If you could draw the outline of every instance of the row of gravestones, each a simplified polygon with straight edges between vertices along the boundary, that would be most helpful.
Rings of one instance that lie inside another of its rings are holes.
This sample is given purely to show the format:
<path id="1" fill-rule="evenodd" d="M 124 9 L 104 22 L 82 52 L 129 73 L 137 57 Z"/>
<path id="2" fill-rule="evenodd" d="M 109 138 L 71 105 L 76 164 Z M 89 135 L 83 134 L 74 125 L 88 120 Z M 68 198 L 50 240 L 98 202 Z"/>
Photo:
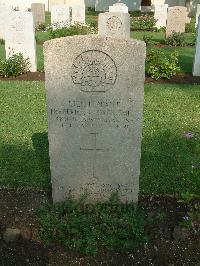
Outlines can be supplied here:
<path id="1" fill-rule="evenodd" d="M 177 6 L 175 7 L 169 7 L 169 9 L 167 4 L 162 4 L 160 5 L 155 5 L 155 10 L 154 17 L 156 21 L 156 26 L 157 28 L 166 27 L 166 37 L 167 37 L 172 34 L 173 31 L 178 32 L 185 32 L 185 25 L 187 22 L 187 12 L 186 7 Z M 196 17 L 196 21 L 195 26 L 197 27 L 198 22 L 198 18 L 200 14 L 200 4 L 198 4 L 197 7 Z"/>

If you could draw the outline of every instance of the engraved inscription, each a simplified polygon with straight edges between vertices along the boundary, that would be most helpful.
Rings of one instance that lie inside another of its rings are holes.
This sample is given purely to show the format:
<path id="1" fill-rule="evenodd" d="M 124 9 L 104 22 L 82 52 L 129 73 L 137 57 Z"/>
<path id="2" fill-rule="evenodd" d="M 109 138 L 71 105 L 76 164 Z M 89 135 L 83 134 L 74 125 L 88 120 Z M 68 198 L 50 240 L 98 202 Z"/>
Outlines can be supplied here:
<path id="1" fill-rule="evenodd" d="M 93 138 L 92 142 L 93 147 L 89 148 L 82 148 L 81 146 L 80 150 L 83 151 L 89 152 L 93 152 L 92 161 L 92 178 L 97 179 L 98 179 L 97 177 L 96 170 L 96 166 L 97 152 L 104 152 L 109 151 L 108 147 L 107 149 L 97 148 L 97 137 L 98 133 L 90 133 L 90 134 L 92 137 Z"/>
<path id="2" fill-rule="evenodd" d="M 70 100 L 64 104 L 66 105 L 62 107 L 53 107 L 49 109 L 49 113 L 51 117 L 56 123 L 59 128 L 64 128 L 68 129 L 75 128 L 87 128 L 91 130 L 95 130 L 97 128 L 105 127 L 119 129 L 128 129 L 135 123 L 133 122 L 134 116 L 132 110 L 132 103 L 130 102 L 129 104 L 121 102 L 120 100 L 111 100 L 113 101 L 107 100 L 79 100 Z"/>
<path id="3" fill-rule="evenodd" d="M 18 16 L 15 21 L 13 25 L 12 26 L 13 29 L 20 32 L 24 30 L 25 28 L 25 23 L 24 19 L 20 16 Z"/>
<path id="4" fill-rule="evenodd" d="M 122 26 L 122 22 L 119 17 L 115 16 L 110 17 L 107 21 L 107 26 L 110 31 L 118 31 Z"/>
<path id="5" fill-rule="evenodd" d="M 112 58 L 107 54 L 101 51 L 95 50 L 91 50 L 84 52 L 77 57 L 74 61 L 72 66 L 71 75 L 73 83 L 81 85 L 81 91 L 85 92 L 98 93 L 105 92 L 111 88 L 115 84 L 117 76 L 117 68 Z"/>

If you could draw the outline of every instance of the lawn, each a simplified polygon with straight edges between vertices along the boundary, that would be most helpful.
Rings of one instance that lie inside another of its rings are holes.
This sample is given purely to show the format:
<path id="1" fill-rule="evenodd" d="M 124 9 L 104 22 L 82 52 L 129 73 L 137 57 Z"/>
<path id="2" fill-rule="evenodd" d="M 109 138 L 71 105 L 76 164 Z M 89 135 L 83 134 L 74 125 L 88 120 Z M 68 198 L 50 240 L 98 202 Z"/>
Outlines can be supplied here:
<path id="1" fill-rule="evenodd" d="M 140 186 L 140 193 L 145 194 L 179 194 L 183 192 L 200 193 L 200 126 L 200 86 L 186 85 L 160 85 L 146 84 L 145 89 L 144 120 L 142 150 Z M 0 187 L 35 187 L 50 190 L 50 178 L 48 152 L 47 124 L 44 83 L 38 82 L 0 82 L 0 92 L 1 96 L 0 101 L 2 111 L 0 119 L 1 123 L 0 142 Z M 187 138 L 185 134 L 190 131 L 195 135 L 191 138 Z"/>

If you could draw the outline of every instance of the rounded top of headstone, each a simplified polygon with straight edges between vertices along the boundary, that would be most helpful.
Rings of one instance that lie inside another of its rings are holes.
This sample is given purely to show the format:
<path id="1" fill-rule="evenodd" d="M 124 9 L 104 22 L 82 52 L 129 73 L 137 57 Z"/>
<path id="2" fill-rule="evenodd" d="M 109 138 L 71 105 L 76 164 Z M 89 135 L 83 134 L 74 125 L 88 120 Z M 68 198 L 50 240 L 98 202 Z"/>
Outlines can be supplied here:
<path id="1" fill-rule="evenodd" d="M 126 6 L 126 4 L 120 2 L 118 3 L 113 4 L 113 6 Z"/>

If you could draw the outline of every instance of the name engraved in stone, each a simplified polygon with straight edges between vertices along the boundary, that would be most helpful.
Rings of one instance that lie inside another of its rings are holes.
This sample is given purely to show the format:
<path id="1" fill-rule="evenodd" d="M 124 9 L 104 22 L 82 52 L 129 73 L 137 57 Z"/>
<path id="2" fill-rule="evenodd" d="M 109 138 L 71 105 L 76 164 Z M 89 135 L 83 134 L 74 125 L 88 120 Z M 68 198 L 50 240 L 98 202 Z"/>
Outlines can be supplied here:
<path id="1" fill-rule="evenodd" d="M 80 90 L 84 92 L 94 92 L 98 93 L 105 92 L 111 88 L 115 84 L 117 77 L 117 68 L 115 63 L 113 59 L 107 54 L 101 51 L 97 50 L 89 50 L 85 52 L 76 57 L 73 63 L 71 71 L 71 75 L 73 83 L 79 85 Z"/>
<path id="2" fill-rule="evenodd" d="M 17 18 L 14 25 L 12 27 L 17 31 L 23 31 L 25 27 L 25 23 L 23 18 L 19 16 L 18 18 L 17 16 Z"/>
<path id="3" fill-rule="evenodd" d="M 92 129 L 101 127 L 105 126 L 111 128 L 129 128 L 133 123 L 133 115 L 131 106 L 124 106 L 120 101 L 108 101 L 102 100 L 98 101 L 92 100 L 94 101 L 85 101 L 69 100 L 64 107 L 55 107 L 48 109 L 51 117 L 59 128 L 87 128 Z"/>
<path id="4" fill-rule="evenodd" d="M 107 26 L 110 31 L 118 31 L 122 26 L 122 22 L 119 17 L 115 16 L 110 17 L 107 21 Z"/>

